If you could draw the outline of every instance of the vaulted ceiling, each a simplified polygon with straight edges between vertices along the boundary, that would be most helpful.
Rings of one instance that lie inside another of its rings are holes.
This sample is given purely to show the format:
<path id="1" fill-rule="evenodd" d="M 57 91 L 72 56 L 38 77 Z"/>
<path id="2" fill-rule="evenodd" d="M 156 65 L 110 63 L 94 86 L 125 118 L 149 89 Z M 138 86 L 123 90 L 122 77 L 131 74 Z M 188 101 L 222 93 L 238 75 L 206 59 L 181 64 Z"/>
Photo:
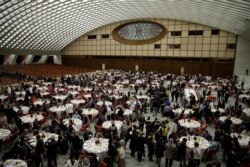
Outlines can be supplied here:
<path id="1" fill-rule="evenodd" d="M 250 34 L 250 0 L 0 0 L 0 48 L 20 50 L 29 50 L 60 51 L 71 42 L 82 35 L 94 29 L 107 24 L 123 20 L 141 18 L 166 18 L 187 21 L 202 24 L 221 29 L 240 35 Z M 246 38 L 250 39 L 247 35 Z"/>

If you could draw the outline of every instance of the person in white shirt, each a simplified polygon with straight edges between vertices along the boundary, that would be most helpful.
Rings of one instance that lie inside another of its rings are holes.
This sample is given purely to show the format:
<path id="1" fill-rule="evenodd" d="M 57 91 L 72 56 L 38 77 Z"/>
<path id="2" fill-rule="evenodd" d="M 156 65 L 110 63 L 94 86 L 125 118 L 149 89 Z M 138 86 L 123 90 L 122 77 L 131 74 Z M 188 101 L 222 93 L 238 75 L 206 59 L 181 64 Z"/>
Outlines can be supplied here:
<path id="1" fill-rule="evenodd" d="M 193 149 L 194 159 L 195 163 L 195 167 L 199 167 L 200 163 L 200 160 L 202 155 L 201 154 L 201 150 L 199 146 L 199 144 L 200 143 L 196 142 L 194 144 L 195 147 Z"/>

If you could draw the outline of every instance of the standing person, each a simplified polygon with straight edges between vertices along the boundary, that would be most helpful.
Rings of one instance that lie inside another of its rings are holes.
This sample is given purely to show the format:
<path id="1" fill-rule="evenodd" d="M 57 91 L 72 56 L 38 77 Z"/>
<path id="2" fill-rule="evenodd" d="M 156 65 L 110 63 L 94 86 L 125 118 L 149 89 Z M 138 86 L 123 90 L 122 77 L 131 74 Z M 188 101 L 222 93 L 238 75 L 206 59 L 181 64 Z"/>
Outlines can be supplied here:
<path id="1" fill-rule="evenodd" d="M 154 142 L 153 135 L 151 132 L 148 136 L 147 142 L 148 148 L 148 156 L 150 161 L 153 161 L 152 157 L 154 153 L 155 146 Z"/>
<path id="2" fill-rule="evenodd" d="M 169 141 L 170 142 L 165 145 L 166 149 L 165 155 L 166 157 L 166 162 L 165 167 L 171 167 L 172 165 L 172 163 L 174 159 L 177 155 L 177 148 L 173 141 L 172 137 Z"/>
<path id="3" fill-rule="evenodd" d="M 156 156 L 156 162 L 158 165 L 158 167 L 160 167 L 161 163 L 161 159 L 164 155 L 164 143 L 162 138 L 159 138 L 156 142 L 155 154 Z"/>
<path id="4" fill-rule="evenodd" d="M 140 134 L 137 139 L 137 147 L 136 145 L 137 151 L 137 155 L 139 163 L 141 162 L 142 158 L 142 157 L 145 153 L 145 147 L 144 146 L 145 140 L 143 136 L 143 134 L 141 131 Z"/>
<path id="5" fill-rule="evenodd" d="M 118 160 L 118 167 L 125 167 L 126 166 L 125 159 L 126 152 L 125 149 L 125 141 L 123 140 L 121 140 L 120 143 L 121 146 L 119 151 Z"/>
<path id="6" fill-rule="evenodd" d="M 51 141 L 50 140 L 47 144 L 47 155 L 48 163 L 48 167 L 52 166 L 52 162 L 54 162 L 54 166 L 57 166 L 57 152 L 58 154 L 57 149 L 57 142 L 55 141 L 55 137 L 53 137 L 52 136 Z"/>
<path id="7" fill-rule="evenodd" d="M 43 165 L 43 159 L 44 145 L 44 141 L 42 140 L 40 135 L 37 135 L 36 137 L 37 143 L 35 149 L 35 167 L 42 167 Z"/>
<path id="8" fill-rule="evenodd" d="M 184 138 L 183 139 L 179 146 L 179 150 L 178 153 L 179 151 L 180 161 L 180 167 L 187 166 L 186 163 L 186 150 L 187 146 L 186 145 L 187 140 L 188 139 Z"/>
<path id="9" fill-rule="evenodd" d="M 199 167 L 200 163 L 201 155 L 201 149 L 199 147 L 199 143 L 197 142 L 194 143 L 194 147 L 193 151 L 194 157 L 195 167 Z"/>

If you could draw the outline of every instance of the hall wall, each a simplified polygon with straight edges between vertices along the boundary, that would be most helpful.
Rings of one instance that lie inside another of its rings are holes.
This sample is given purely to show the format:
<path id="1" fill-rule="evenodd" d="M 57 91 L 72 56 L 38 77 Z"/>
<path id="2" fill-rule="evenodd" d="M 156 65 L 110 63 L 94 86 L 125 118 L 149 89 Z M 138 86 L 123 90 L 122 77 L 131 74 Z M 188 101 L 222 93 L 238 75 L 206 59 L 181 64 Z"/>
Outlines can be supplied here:
<path id="1" fill-rule="evenodd" d="M 212 73 L 208 71 L 215 71 L 214 75 L 223 75 L 225 74 L 232 75 L 233 71 L 234 61 L 236 49 L 232 48 L 229 49 L 228 44 L 232 44 L 236 46 L 237 42 L 237 36 L 233 34 L 219 29 L 219 35 L 212 35 L 212 30 L 216 30 L 214 28 L 203 25 L 182 21 L 166 19 L 139 19 L 137 20 L 128 20 L 114 23 L 96 29 L 78 38 L 62 50 L 62 63 L 67 64 L 82 65 L 88 68 L 94 68 L 95 65 L 97 70 L 101 65 L 97 65 L 100 61 L 100 64 L 111 64 L 106 66 L 106 68 L 123 68 L 128 69 L 129 65 L 126 63 L 135 64 L 133 63 L 140 64 L 141 69 L 149 70 L 151 69 L 160 70 L 171 69 L 167 67 L 158 68 L 157 61 L 162 65 L 160 66 L 165 66 L 169 63 L 173 66 L 177 66 L 175 71 L 180 71 L 178 66 L 179 62 L 186 67 L 186 72 Z M 134 21 L 140 21 L 142 20 L 156 22 L 165 26 L 167 30 L 167 33 L 165 37 L 158 41 L 153 43 L 141 45 L 133 45 L 125 44 L 115 41 L 112 36 L 112 32 L 114 29 L 122 24 Z M 189 35 L 189 31 L 194 30 L 203 30 L 203 35 Z M 181 36 L 173 36 L 172 31 L 181 31 Z M 171 48 L 170 44 L 180 44 L 180 48 Z M 160 49 L 155 48 L 155 44 L 160 44 Z M 153 62 L 156 63 L 151 65 L 142 65 L 146 62 L 150 64 Z M 88 39 L 92 35 L 96 36 L 96 39 Z M 205 64 L 209 64 L 208 69 L 204 69 L 203 64 L 206 68 Z M 108 38 L 102 38 L 103 35 L 108 35 Z M 223 66 L 231 68 L 229 69 L 219 69 L 225 67 Z M 130 70 L 134 70 L 134 66 L 131 66 Z M 96 63 L 91 64 L 94 59 Z M 144 60 L 146 57 L 148 60 Z"/>

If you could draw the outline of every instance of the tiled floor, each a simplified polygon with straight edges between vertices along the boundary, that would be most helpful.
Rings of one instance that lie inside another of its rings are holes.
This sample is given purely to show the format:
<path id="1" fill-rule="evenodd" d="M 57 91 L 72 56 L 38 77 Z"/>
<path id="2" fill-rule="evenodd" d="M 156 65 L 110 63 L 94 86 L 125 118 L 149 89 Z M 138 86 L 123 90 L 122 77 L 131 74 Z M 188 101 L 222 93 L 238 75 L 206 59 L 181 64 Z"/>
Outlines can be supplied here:
<path id="1" fill-rule="evenodd" d="M 130 156 L 130 152 L 129 148 L 127 148 L 126 153 L 126 166 L 129 167 L 135 167 L 139 166 L 150 167 L 157 167 L 156 163 L 151 161 L 149 161 L 147 156 L 143 158 L 143 160 L 140 164 L 137 159 L 138 158 L 134 158 Z M 66 161 L 68 160 L 69 156 L 69 150 L 68 153 L 65 155 L 58 155 L 57 164 L 58 162 L 58 167 L 63 167 Z M 212 125 L 208 127 L 208 131 L 213 135 L 214 134 L 214 130 L 213 125 Z M 179 165 L 179 161 L 174 161 L 172 166 L 174 167 L 178 167 Z M 233 105 L 234 103 L 234 98 L 230 98 L 229 101 L 228 106 L 229 104 Z M 165 165 L 165 161 L 164 157 L 161 161 L 161 166 L 164 167 Z M 153 117 L 153 114 L 149 112 L 144 116 L 148 117 L 147 116 Z M 161 114 L 159 114 L 157 115 L 158 119 L 166 119 L 162 117 Z M 94 133 L 94 125 L 92 122 L 91 127 L 91 129 Z M 221 152 L 220 150 L 219 156 L 219 160 L 221 160 Z M 201 167 L 205 166 L 205 164 L 206 163 L 202 162 Z M 2 151 L 0 154 L 1 158 L 4 152 Z M 47 164 L 46 159 L 44 162 L 45 167 Z M 147 154 L 147 148 L 145 145 L 146 151 L 146 156 Z M 224 162 L 223 164 L 222 162 L 222 167 L 225 166 Z M 214 156 L 214 161 L 216 161 L 215 157 Z M 115 164 L 115 167 L 117 166 L 116 162 Z M 155 161 L 155 156 L 154 159 Z"/>

